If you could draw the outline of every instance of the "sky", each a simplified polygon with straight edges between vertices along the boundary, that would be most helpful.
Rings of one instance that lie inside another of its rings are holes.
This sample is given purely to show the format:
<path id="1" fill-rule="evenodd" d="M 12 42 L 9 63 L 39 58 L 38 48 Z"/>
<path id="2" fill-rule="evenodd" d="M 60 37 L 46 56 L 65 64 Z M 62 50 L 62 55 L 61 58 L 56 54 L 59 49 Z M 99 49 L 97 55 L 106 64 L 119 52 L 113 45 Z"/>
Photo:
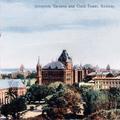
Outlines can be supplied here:
<path id="1" fill-rule="evenodd" d="M 22 64 L 27 68 L 34 68 L 37 63 L 38 56 L 40 56 L 40 62 L 42 66 L 52 61 L 56 61 L 63 49 L 66 49 L 73 60 L 73 64 L 81 64 L 83 65 L 89 63 L 93 65 L 98 65 L 101 67 L 106 67 L 107 64 L 110 64 L 112 68 L 120 69 L 120 0 L 100 0 L 102 1 L 96 0 L 0 0 L 0 31 L 1 35 L 0 40 L 0 68 L 13 68 L 18 67 Z M 67 5 L 67 8 L 54 8 L 53 5 Z M 105 5 L 114 6 L 111 8 L 102 8 L 101 5 Z M 88 5 L 97 5 L 99 8 L 89 8 Z M 85 5 L 87 8 L 80 8 L 76 7 L 78 5 Z M 75 5 L 74 8 L 68 8 L 68 5 Z M 39 7 L 44 5 L 52 7 L 51 8 L 45 7 Z"/>

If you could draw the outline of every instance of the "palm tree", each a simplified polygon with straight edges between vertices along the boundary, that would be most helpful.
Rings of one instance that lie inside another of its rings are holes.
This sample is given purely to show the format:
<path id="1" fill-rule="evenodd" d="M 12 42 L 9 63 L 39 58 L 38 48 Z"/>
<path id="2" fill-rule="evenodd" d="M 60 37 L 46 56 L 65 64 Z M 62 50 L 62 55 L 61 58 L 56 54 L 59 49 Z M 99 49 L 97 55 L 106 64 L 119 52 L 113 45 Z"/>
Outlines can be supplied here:
<path id="1" fill-rule="evenodd" d="M 17 91 L 15 89 L 11 88 L 10 87 L 6 93 L 6 97 L 4 98 L 8 99 L 8 102 L 10 99 L 10 102 L 15 99 L 17 98 L 17 92 L 16 94 Z"/>

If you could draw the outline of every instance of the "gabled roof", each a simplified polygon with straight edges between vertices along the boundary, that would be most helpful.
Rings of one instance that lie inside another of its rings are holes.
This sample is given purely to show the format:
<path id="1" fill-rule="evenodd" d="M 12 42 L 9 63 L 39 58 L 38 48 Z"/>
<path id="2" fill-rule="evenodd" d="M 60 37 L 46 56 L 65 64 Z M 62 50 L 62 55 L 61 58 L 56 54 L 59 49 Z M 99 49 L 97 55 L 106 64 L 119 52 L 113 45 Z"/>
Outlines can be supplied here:
<path id="1" fill-rule="evenodd" d="M 58 61 L 63 62 L 72 62 L 72 59 L 69 55 L 66 50 L 63 50 L 59 58 L 58 57 Z"/>
<path id="2" fill-rule="evenodd" d="M 45 69 L 65 69 L 64 63 L 63 65 L 62 63 L 58 61 L 54 61 L 50 63 L 49 63 L 42 68 Z"/>
<path id="3" fill-rule="evenodd" d="M 20 79 L 0 79 L 0 89 L 7 89 L 12 87 L 13 88 L 25 88 L 25 86 Z"/>
<path id="4" fill-rule="evenodd" d="M 97 75 L 101 75 L 106 76 L 109 74 L 113 74 L 110 72 L 105 71 L 103 72 L 97 72 Z"/>

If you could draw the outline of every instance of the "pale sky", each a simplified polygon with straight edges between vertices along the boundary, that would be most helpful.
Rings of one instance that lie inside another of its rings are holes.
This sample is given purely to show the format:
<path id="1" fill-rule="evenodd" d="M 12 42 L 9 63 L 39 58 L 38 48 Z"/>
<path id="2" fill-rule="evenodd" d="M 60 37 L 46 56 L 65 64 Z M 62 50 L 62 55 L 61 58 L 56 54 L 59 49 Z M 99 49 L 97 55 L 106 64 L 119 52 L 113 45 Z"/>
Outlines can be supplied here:
<path id="1" fill-rule="evenodd" d="M 1 35 L 0 40 L 0 67 L 4 68 L 10 68 L 19 67 L 22 63 L 27 68 L 34 68 L 37 62 L 38 55 L 40 57 L 40 61 L 43 66 L 49 62 L 57 60 L 63 49 L 66 49 L 73 60 L 73 64 L 83 64 L 89 63 L 93 65 L 98 65 L 101 67 L 106 67 L 107 64 L 110 64 L 112 68 L 120 69 L 120 0 L 107 0 L 104 2 L 106 0 L 46 0 L 0 0 L 0 31 Z M 91 5 L 96 4 L 100 7 L 98 8 L 54 8 L 35 8 L 35 5 L 52 5 L 54 4 L 76 4 L 74 5 L 80 4 L 84 5 L 91 4 Z M 114 8 L 101 8 L 100 6 L 101 4 L 114 5 Z"/>

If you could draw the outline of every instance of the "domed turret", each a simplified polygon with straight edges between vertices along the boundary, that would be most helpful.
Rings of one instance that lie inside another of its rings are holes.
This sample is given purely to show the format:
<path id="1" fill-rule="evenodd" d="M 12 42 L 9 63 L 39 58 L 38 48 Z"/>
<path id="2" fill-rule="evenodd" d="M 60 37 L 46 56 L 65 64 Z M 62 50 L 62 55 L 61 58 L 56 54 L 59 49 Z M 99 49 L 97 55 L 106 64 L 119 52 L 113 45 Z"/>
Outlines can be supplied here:
<path id="1" fill-rule="evenodd" d="M 70 56 L 69 55 L 66 50 L 63 50 L 59 58 L 58 57 L 58 61 L 63 62 L 61 63 L 72 62 L 72 60 Z"/>
<path id="2" fill-rule="evenodd" d="M 24 72 L 25 69 L 23 64 L 21 64 L 20 68 L 20 72 Z"/>
<path id="3" fill-rule="evenodd" d="M 109 71 L 111 70 L 109 63 L 106 67 L 106 70 Z"/>
<path id="4" fill-rule="evenodd" d="M 58 61 L 59 61 L 65 65 L 67 69 L 72 69 L 72 59 L 69 55 L 66 50 L 63 50 L 59 58 L 58 57 Z"/>

